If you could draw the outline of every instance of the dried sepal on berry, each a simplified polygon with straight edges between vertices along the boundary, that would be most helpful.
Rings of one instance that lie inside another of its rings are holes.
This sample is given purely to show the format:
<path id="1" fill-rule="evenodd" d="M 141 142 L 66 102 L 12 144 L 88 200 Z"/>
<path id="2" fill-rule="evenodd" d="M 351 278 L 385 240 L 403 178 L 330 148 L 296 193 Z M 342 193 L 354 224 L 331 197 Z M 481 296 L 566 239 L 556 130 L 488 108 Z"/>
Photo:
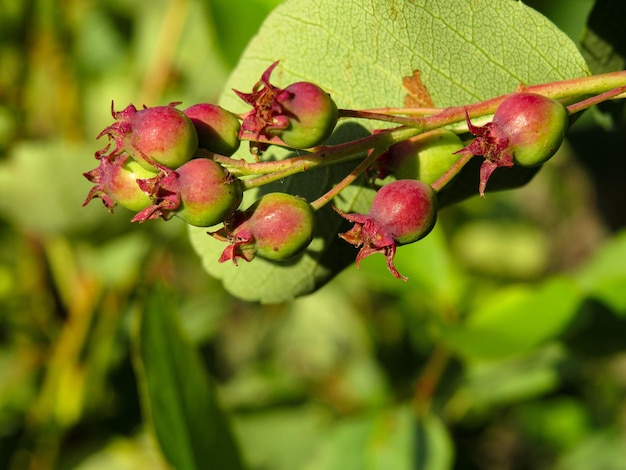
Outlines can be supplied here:
<path id="1" fill-rule="evenodd" d="M 330 136 L 336 124 L 338 117 L 337 106 L 328 93 L 314 83 L 302 81 L 294 83 L 283 89 L 275 86 L 270 81 L 270 77 L 278 62 L 277 60 L 265 70 L 260 79 L 253 87 L 252 92 L 246 93 L 234 90 L 241 99 L 253 108 L 243 116 L 239 138 L 254 141 L 264 140 L 261 142 L 252 142 L 253 147 L 262 152 L 270 143 L 281 144 L 300 149 L 310 148 L 320 144 Z"/>
<path id="2" fill-rule="evenodd" d="M 238 258 L 249 262 L 257 256 L 274 261 L 282 261 L 293 257 L 302 252 L 311 242 L 315 226 L 315 215 L 311 205 L 304 199 L 287 193 L 269 193 L 262 196 L 244 211 L 237 211 L 230 219 L 226 220 L 222 229 L 210 233 L 214 238 L 228 243 L 218 261 L 222 263 L 231 260 L 236 266 Z"/>
<path id="3" fill-rule="evenodd" d="M 436 195 L 430 186 L 418 180 L 396 180 L 384 186 L 376 193 L 368 214 L 346 213 L 334 207 L 336 212 L 354 225 L 351 229 L 338 235 L 343 239 L 360 249 L 356 258 L 357 268 L 361 260 L 375 253 L 380 253 L 385 256 L 388 269 L 394 277 L 407 281 L 406 277 L 400 274 L 393 264 L 397 246 L 414 242 L 426 236 L 432 229 L 436 220 Z"/>
<path id="4" fill-rule="evenodd" d="M 498 106 L 492 121 L 483 126 L 476 126 L 472 124 L 466 110 L 466 120 L 469 130 L 476 138 L 466 147 L 456 153 L 483 156 L 485 160 L 480 169 L 479 194 L 483 196 L 489 179 L 496 168 L 517 165 L 524 167 L 531 167 L 543 164 L 556 153 L 564 138 L 568 125 L 568 113 L 566 108 L 559 102 L 538 94 L 530 93 L 514 93 L 508 97 Z"/>
<path id="5" fill-rule="evenodd" d="M 186 163 L 176 170 L 162 170 L 160 174 L 152 178 L 138 181 L 141 188 L 152 196 L 153 204 L 140 212 L 132 219 L 139 222 L 160 218 L 168 220 L 175 215 L 187 223 L 194 226 L 207 227 L 220 223 L 230 216 L 236 210 L 242 199 L 243 190 L 239 180 L 235 178 L 221 166 L 212 160 L 201 158 L 196 158 Z"/>
<path id="6" fill-rule="evenodd" d="M 139 110 L 131 104 L 121 111 L 116 112 L 112 101 L 111 108 L 111 113 L 116 122 L 104 129 L 96 138 L 106 136 L 111 140 L 110 144 L 96 154 L 97 159 L 106 156 L 113 158 L 125 154 L 130 156 L 146 169 L 155 171 L 162 168 L 176 168 L 192 158 L 198 149 L 198 137 L 192 121 L 181 111 L 175 107 L 176 102 L 166 106 L 146 107 Z"/>
<path id="7" fill-rule="evenodd" d="M 111 213 L 117 204 L 130 210 L 139 211 L 147 207 L 151 204 L 150 196 L 138 185 L 138 180 L 153 177 L 155 173 L 142 167 L 138 163 L 126 156 L 115 158 L 100 158 L 98 167 L 83 174 L 87 179 L 94 184 L 83 203 L 83 207 L 94 198 L 101 198 L 104 204 Z"/>

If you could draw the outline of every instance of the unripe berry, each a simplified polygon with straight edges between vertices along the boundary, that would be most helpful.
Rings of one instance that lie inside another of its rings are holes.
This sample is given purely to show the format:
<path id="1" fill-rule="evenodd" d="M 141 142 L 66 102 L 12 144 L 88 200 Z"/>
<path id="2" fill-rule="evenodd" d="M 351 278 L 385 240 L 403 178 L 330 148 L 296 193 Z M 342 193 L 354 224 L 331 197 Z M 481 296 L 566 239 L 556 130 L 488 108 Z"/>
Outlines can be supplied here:
<path id="1" fill-rule="evenodd" d="M 391 172 L 397 179 L 417 179 L 428 184 L 432 184 L 448 170 L 459 158 L 455 153 L 464 147 L 460 138 L 452 132 L 444 129 L 435 131 L 416 136 L 393 145 L 383 154 L 378 159 L 375 168 L 380 177 L 384 177 Z"/>
<path id="2" fill-rule="evenodd" d="M 497 126 L 508 139 L 508 149 L 512 154 L 514 163 L 526 167 L 536 166 L 544 163 L 555 154 L 564 139 L 568 126 L 568 112 L 564 105 L 559 102 L 538 94 L 530 93 L 515 93 L 504 100 L 497 109 L 493 119 L 494 126 Z"/>
<path id="3" fill-rule="evenodd" d="M 386 258 L 388 268 L 395 277 L 406 280 L 396 269 L 393 262 L 397 246 L 414 242 L 426 236 L 434 227 L 437 213 L 436 194 L 429 185 L 418 180 L 398 180 L 384 186 L 376 193 L 368 214 L 347 214 L 335 208 L 342 217 L 355 224 L 349 231 L 339 235 L 343 239 L 356 246 L 361 248 L 356 259 L 357 267 L 362 259 L 374 253 L 382 253 Z"/>
<path id="4" fill-rule="evenodd" d="M 514 93 L 505 99 L 496 110 L 492 121 L 481 127 L 473 126 L 466 113 L 466 119 L 469 131 L 477 137 L 472 143 L 457 153 L 485 156 L 480 171 L 479 193 L 483 196 L 487 182 L 497 167 L 517 165 L 523 167 L 531 167 L 541 165 L 556 153 L 564 138 L 568 125 L 568 113 L 566 108 L 559 102 L 538 94 L 530 93 Z"/>
<path id="5" fill-rule="evenodd" d="M 241 127 L 240 138 L 255 141 L 263 141 L 257 144 L 257 148 L 261 149 L 269 143 L 285 144 L 294 148 L 305 149 L 321 144 L 330 136 L 337 122 L 338 112 L 336 104 L 326 92 L 317 85 L 309 82 L 298 82 L 290 85 L 283 90 L 270 83 L 270 75 L 279 62 L 274 62 L 262 75 L 261 79 L 255 84 L 251 93 L 243 93 L 235 90 L 238 96 L 253 108 L 245 115 Z"/>
<path id="6" fill-rule="evenodd" d="M 285 88 L 286 95 L 278 101 L 283 107 L 283 112 L 288 118 L 288 127 L 276 133 L 286 144 L 294 148 L 302 149 L 313 147 L 322 143 L 328 138 L 334 129 L 338 118 L 337 106 L 328 93 L 315 84 L 308 82 L 297 82 Z"/>
<path id="7" fill-rule="evenodd" d="M 203 103 L 191 106 L 183 111 L 190 118 L 194 125 L 198 135 L 199 143 L 199 147 L 221 155 L 230 156 L 236 152 L 240 144 L 239 136 L 240 122 L 236 115 L 215 104 Z"/>
<path id="8" fill-rule="evenodd" d="M 154 201 L 153 205 L 147 208 L 136 215 L 133 221 L 142 221 L 159 218 L 167 220 L 175 215 L 191 225 L 203 227 L 208 227 L 221 222 L 232 215 L 242 200 L 243 191 L 239 180 L 230 175 L 222 166 L 211 160 L 203 158 L 195 158 L 173 171 L 167 171 L 156 177 L 148 180 L 138 180 L 140 187 L 151 194 Z"/>
<path id="9" fill-rule="evenodd" d="M 109 152 L 109 157 L 115 157 L 125 153 L 129 155 L 145 168 L 150 170 L 154 170 L 164 167 L 172 169 L 177 168 L 192 158 L 198 149 L 198 137 L 194 126 L 190 119 L 173 105 L 152 107 L 138 110 L 132 104 L 119 113 L 111 110 L 116 122 L 102 131 L 98 137 L 106 135 L 115 142 L 115 147 Z M 108 147 L 99 152 L 100 156 L 109 150 Z"/>
<path id="10" fill-rule="evenodd" d="M 96 184 L 89 193 L 83 205 L 87 204 L 93 197 L 101 197 L 107 209 L 112 210 L 114 206 L 118 204 L 130 210 L 137 211 L 144 209 L 152 204 L 150 196 L 139 187 L 137 180 L 154 177 L 155 173 L 144 168 L 135 161 L 129 158 L 122 158 L 114 161 L 108 158 L 101 158 L 99 167 L 84 174 L 87 179 Z"/>
<path id="11" fill-rule="evenodd" d="M 315 227 L 315 214 L 311 206 L 305 199 L 285 193 L 268 193 L 260 198 L 246 210 L 237 212 L 232 219 L 226 221 L 224 228 L 211 234 L 216 238 L 231 243 L 221 255 L 219 262 L 230 260 L 237 264 L 237 257 L 250 261 L 257 255 L 266 259 L 278 261 L 288 259 L 302 252 L 311 242 Z"/>

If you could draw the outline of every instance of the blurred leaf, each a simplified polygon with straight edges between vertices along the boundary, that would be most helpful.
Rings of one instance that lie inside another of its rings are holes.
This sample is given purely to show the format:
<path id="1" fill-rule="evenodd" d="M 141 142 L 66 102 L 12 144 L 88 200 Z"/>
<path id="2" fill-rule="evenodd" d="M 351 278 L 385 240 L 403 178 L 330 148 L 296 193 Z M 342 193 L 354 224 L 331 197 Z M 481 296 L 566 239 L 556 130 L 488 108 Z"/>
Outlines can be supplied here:
<path id="1" fill-rule="evenodd" d="M 512 279 L 528 280 L 538 277 L 547 267 L 549 253 L 548 236 L 536 226 L 520 223 L 497 221 L 476 220 L 462 226 L 455 234 L 452 245 L 458 260 L 465 263 L 469 269 L 491 276 Z"/>
<path id="2" fill-rule="evenodd" d="M 90 271 L 109 286 L 131 286 L 138 281 L 139 272 L 142 262 L 148 254 L 151 247 L 150 240 L 139 232 L 131 232 L 127 234 L 113 239 L 104 244 L 94 247 L 89 245 L 84 247 L 84 263 L 88 266 Z"/>
<path id="3" fill-rule="evenodd" d="M 624 26 L 624 19 L 626 15 L 626 3 L 621 0 L 597 0 L 587 20 L 587 28 L 581 42 L 581 51 L 591 71 L 596 74 L 626 69 L 626 30 Z"/>
<path id="4" fill-rule="evenodd" d="M 556 470 L 586 470 L 590 469 L 607 470 L 626 470 L 626 448 L 624 441 L 626 437 L 623 430 L 615 429 L 607 429 L 602 431 L 592 434 L 584 441 L 580 443 L 569 453 L 565 455 L 555 467 Z"/>
<path id="5" fill-rule="evenodd" d="M 626 316 L 626 231 L 623 231 L 610 239 L 579 272 L 576 278 L 581 287 L 590 295 L 603 302 L 621 316 Z"/>
<path id="6" fill-rule="evenodd" d="M 468 318 L 465 325 L 457 327 L 451 327 L 443 331 L 444 340 L 455 350 L 468 359 L 497 359 L 523 353 L 557 337 L 576 314 L 582 298 L 581 293 L 575 283 L 571 279 L 555 277 L 536 288 L 519 286 L 501 289 L 493 293 L 490 298 L 486 298 Z"/>
<path id="7" fill-rule="evenodd" d="M 292 0 L 280 5 L 268 18 L 248 48 L 228 82 L 220 104 L 235 112 L 245 112 L 246 107 L 230 89 L 249 91 L 266 67 L 277 59 L 281 61 L 272 78 L 279 87 L 298 80 L 314 81 L 328 91 L 341 108 L 372 108 L 403 104 L 405 92 L 401 79 L 417 69 L 437 106 L 457 105 L 484 99 L 511 91 L 521 82 L 530 84 L 586 75 L 588 70 L 576 48 L 562 32 L 536 12 L 515 1 L 504 2 L 447 0 L 421 7 L 410 1 L 390 3 L 385 0 L 371 0 L 365 5 L 356 1 L 339 2 L 326 0 L 314 3 L 303 0 Z M 314 290 L 346 266 L 354 256 L 354 250 L 336 237 L 341 225 L 336 215 L 322 210 L 318 234 L 307 253 L 289 263 L 269 263 L 258 259 L 238 267 L 216 263 L 224 244 L 207 236 L 204 229 L 191 229 L 192 241 L 208 272 L 224 281 L 227 290 L 240 297 L 268 302 L 281 302 Z M 311 172 L 299 179 L 290 178 L 274 188 L 312 198 L 318 196 L 347 173 L 347 169 L 333 167 Z M 334 201 L 343 211 L 366 211 L 374 191 L 353 184 Z M 342 125 L 342 141 L 364 134 L 365 127 Z M 284 158 L 287 154 L 271 148 L 266 154 L 267 159 Z M 236 156 L 250 158 L 246 145 L 242 147 Z M 367 124 L 370 129 L 381 124 Z M 360 42 L 353 38 L 370 38 Z M 254 199 L 252 191 L 246 200 Z"/>
<path id="8" fill-rule="evenodd" d="M 197 353 L 183 335 L 171 301 L 166 290 L 162 288 L 154 288 L 149 295 L 144 310 L 140 315 L 140 322 L 135 341 L 135 366 L 140 385 L 140 394 L 146 417 L 151 423 L 164 456 L 176 470 L 215 468 L 239 469 L 243 467 L 236 444 L 231 433 L 227 420 L 217 401 L 215 390 Z"/>
<path id="9" fill-rule="evenodd" d="M 436 416 L 417 417 L 409 407 L 389 410 L 384 410 L 371 415 L 350 419 L 340 423 L 330 432 L 320 453 L 305 469 L 334 470 L 388 469 L 399 470 L 407 469 L 428 470 L 443 470 L 451 468 L 453 457 L 453 450 L 446 429 Z"/>
<path id="10" fill-rule="evenodd" d="M 206 5 L 210 8 L 217 39 L 217 44 L 224 58 L 231 66 L 235 66 L 241 54 L 251 38 L 256 34 L 264 19 L 283 0 L 205 0 Z"/>
<path id="11" fill-rule="evenodd" d="M 624 19 L 626 15 L 626 3 L 621 0 L 597 0 L 588 18 L 586 30 L 581 41 L 581 52 L 593 74 L 597 74 L 618 71 L 626 69 L 626 28 L 624 28 Z M 608 102 L 598 106 L 596 110 L 601 110 L 604 114 L 597 112 L 596 116 L 599 122 L 605 125 L 615 122 L 624 123 L 624 103 L 620 102 Z"/>
<path id="12" fill-rule="evenodd" d="M 384 256 L 370 256 L 361 262 L 361 273 L 368 276 L 372 288 L 384 292 L 402 294 L 411 294 L 419 298 L 422 303 L 433 305 L 439 311 L 446 310 L 446 306 L 456 306 L 464 291 L 465 281 L 460 270 L 456 266 L 456 260 L 450 256 L 443 228 L 438 224 L 427 237 L 417 243 L 398 247 L 394 263 L 399 272 L 408 277 L 409 283 L 400 282 L 390 274 L 386 268 Z"/>
<path id="13" fill-rule="evenodd" d="M 563 348 L 552 346 L 535 350 L 526 355 L 495 362 L 484 362 L 469 364 L 463 382 L 450 402 L 449 407 L 453 415 L 463 415 L 468 409 L 473 411 L 482 410 L 489 410 L 495 406 L 505 406 L 524 401 L 541 395 L 555 389 L 560 383 L 560 370 L 566 358 Z"/>
<path id="14" fill-rule="evenodd" d="M 536 402 L 523 404 L 518 411 L 523 426 L 532 439 L 540 443 L 544 446 L 549 446 L 559 450 L 572 448 L 577 445 L 592 432 L 588 409 L 584 402 L 571 398 L 564 398 L 558 397 Z"/>
<path id="15" fill-rule="evenodd" d="M 331 418 L 329 410 L 320 406 L 304 406 L 273 408 L 262 412 L 242 414 L 234 418 L 235 430 L 245 452 L 246 460 L 252 468 L 274 470 L 288 470 L 301 469 L 310 459 L 316 449 L 327 435 L 329 423 Z"/>
<path id="16" fill-rule="evenodd" d="M 96 166 L 95 160 L 88 158 L 94 151 L 88 146 L 70 145 L 64 142 L 49 141 L 44 143 L 27 142 L 15 147 L 10 158 L 0 163 L 0 212 L 18 226 L 35 233 L 55 233 L 87 229 L 104 214 L 100 211 L 92 211 L 81 207 L 91 185 L 81 174 Z"/>

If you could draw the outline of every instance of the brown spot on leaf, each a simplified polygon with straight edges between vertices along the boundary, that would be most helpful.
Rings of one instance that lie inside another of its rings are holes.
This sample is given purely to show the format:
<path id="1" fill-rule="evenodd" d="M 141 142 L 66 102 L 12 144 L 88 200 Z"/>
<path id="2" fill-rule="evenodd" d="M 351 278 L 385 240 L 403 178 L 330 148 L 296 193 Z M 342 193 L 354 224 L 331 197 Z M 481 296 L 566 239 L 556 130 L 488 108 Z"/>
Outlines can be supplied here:
<path id="1" fill-rule="evenodd" d="M 404 102 L 404 107 L 411 107 L 420 108 L 424 107 L 429 108 L 436 107 L 427 89 L 422 82 L 420 76 L 420 70 L 414 70 L 412 75 L 410 76 L 403 77 L 403 86 L 407 92 Z"/>

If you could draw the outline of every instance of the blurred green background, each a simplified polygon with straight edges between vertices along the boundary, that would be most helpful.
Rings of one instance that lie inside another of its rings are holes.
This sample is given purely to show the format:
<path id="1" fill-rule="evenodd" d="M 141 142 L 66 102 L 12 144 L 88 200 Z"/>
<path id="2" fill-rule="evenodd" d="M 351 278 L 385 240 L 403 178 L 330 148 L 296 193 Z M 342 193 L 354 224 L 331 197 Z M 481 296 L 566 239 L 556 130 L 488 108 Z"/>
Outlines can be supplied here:
<path id="1" fill-rule="evenodd" d="M 396 266 L 414 282 L 401 284 L 387 273 L 382 257 L 367 258 L 358 272 L 353 266 L 315 294 L 281 305 L 259 305 L 236 300 L 202 270 L 182 222 L 129 224 L 132 214 L 120 208 L 110 215 L 98 201 L 80 207 L 91 185 L 81 174 L 95 167 L 93 153 L 105 144 L 94 139 L 111 121 L 111 100 L 119 110 L 129 104 L 153 106 L 181 100 L 184 104 L 215 101 L 240 53 L 278 0 L 29 0 L 0 0 L 0 469 L 126 469 L 166 467 L 143 419 L 131 354 L 134 317 L 157 287 L 175 305 L 185 334 L 197 348 L 217 386 L 217 395 L 230 418 L 242 453 L 252 469 L 408 468 L 393 462 L 421 428 L 434 455 L 422 468 L 494 469 L 626 469 L 626 277 L 625 144 L 623 124 L 596 125 L 591 112 L 577 123 L 560 153 L 526 188 L 469 200 L 442 212 L 437 230 L 420 244 L 400 248 Z M 534 2 L 578 43 L 592 1 Z M 546 314 L 537 322 L 527 321 L 530 313 Z"/>

